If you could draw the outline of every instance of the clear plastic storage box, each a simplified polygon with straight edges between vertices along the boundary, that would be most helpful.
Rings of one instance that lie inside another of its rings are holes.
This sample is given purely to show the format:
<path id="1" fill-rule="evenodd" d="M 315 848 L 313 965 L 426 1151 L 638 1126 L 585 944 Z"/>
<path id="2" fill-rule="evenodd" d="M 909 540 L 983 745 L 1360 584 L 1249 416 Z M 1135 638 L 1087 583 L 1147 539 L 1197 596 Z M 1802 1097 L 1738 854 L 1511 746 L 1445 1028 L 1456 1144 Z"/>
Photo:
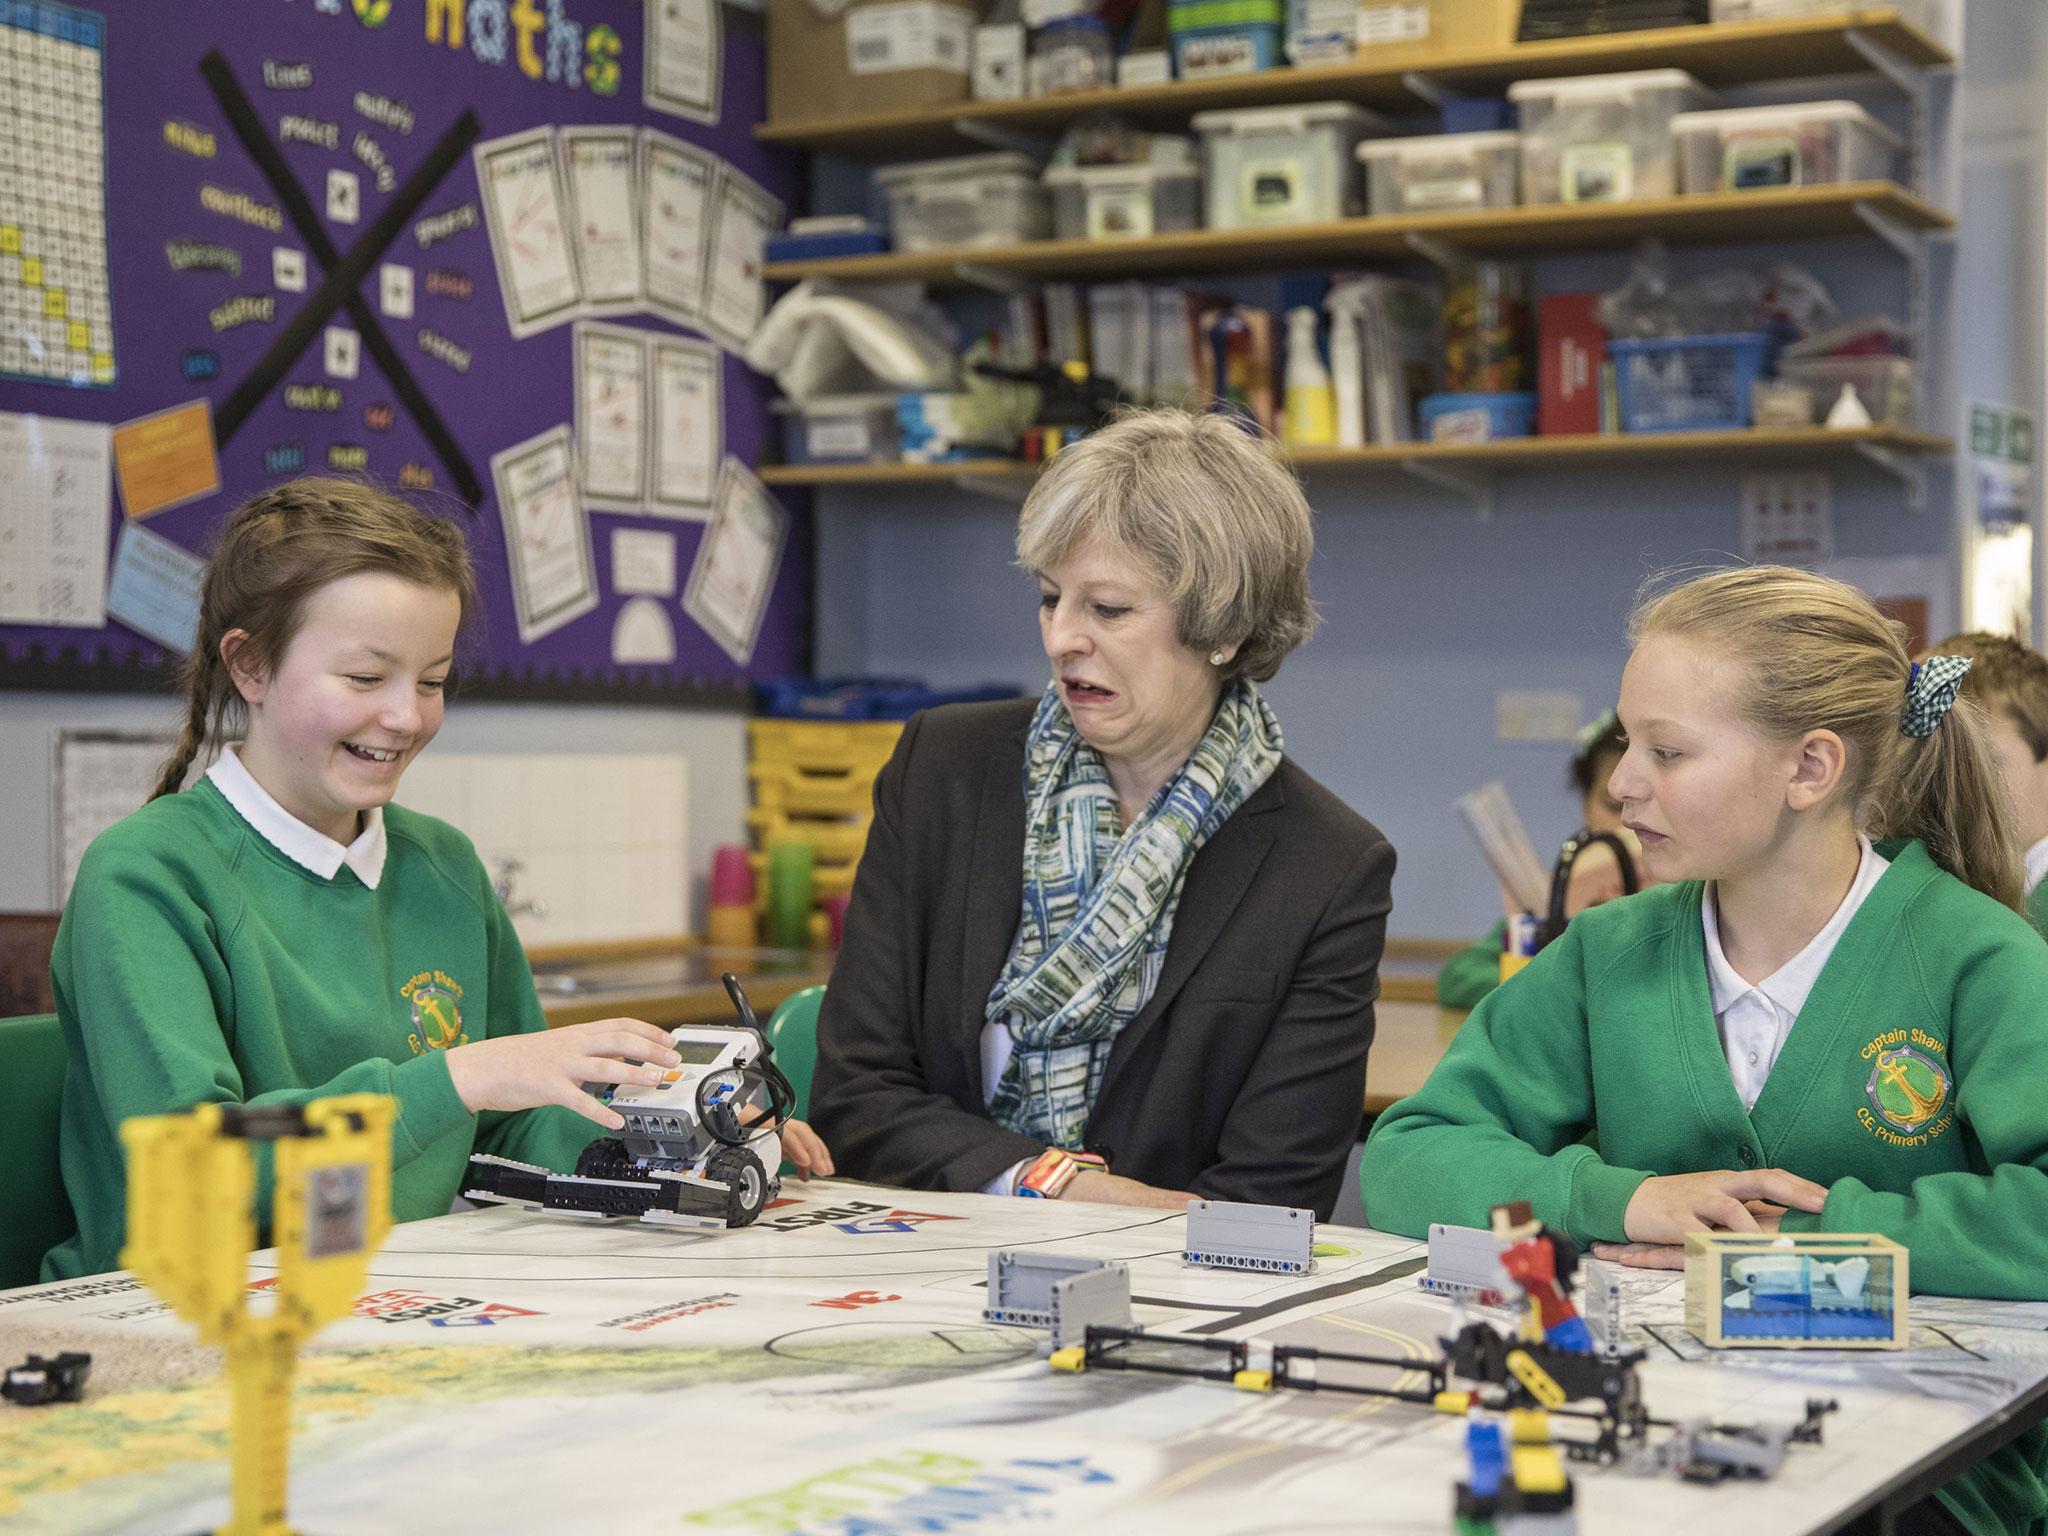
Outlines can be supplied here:
<path id="1" fill-rule="evenodd" d="M 1849 100 L 1680 114 L 1674 121 L 1682 191 L 1696 193 L 1891 180 L 1903 140 Z"/>
<path id="2" fill-rule="evenodd" d="M 1001 152 L 903 164 L 877 169 L 874 180 L 887 197 L 895 250 L 909 252 L 949 247 L 1001 245 L 1045 238 L 1050 230 L 1049 195 L 1040 182 L 1038 162 L 1021 152 Z"/>
<path id="3" fill-rule="evenodd" d="M 1043 178 L 1052 195 L 1055 237 L 1064 240 L 1108 240 L 1146 237 L 1154 234 L 1195 229 L 1201 226 L 1201 173 L 1192 160 L 1176 158 L 1129 164 L 1051 167 Z"/>
<path id="4" fill-rule="evenodd" d="M 1710 93 L 1691 75 L 1675 68 L 1618 74 L 1517 82 L 1507 92 L 1519 112 L 1523 202 L 1532 204 L 1623 201 L 1669 197 L 1679 190 L 1672 124 L 1677 115 L 1710 107 Z"/>
<path id="5" fill-rule="evenodd" d="M 1347 102 L 1197 113 L 1191 124 L 1202 137 L 1205 163 L 1207 225 L 1219 229 L 1280 226 L 1333 220 L 1358 215 L 1363 205 L 1355 147 L 1365 136 L 1387 130 L 1379 116 Z"/>
<path id="6" fill-rule="evenodd" d="M 782 419 L 785 462 L 796 465 L 895 462 L 900 456 L 896 392 L 820 396 L 799 405 L 777 400 L 775 408 Z"/>
<path id="7" fill-rule="evenodd" d="M 1814 421 L 1825 421 L 1845 385 L 1851 386 L 1874 424 L 1911 428 L 1916 425 L 1916 370 L 1913 360 L 1895 356 L 1850 356 L 1783 360 L 1778 367 L 1781 380 L 1806 388 L 1814 406 Z"/>
<path id="8" fill-rule="evenodd" d="M 1506 131 L 1371 140 L 1358 144 L 1356 155 L 1366 169 L 1368 212 L 1377 215 L 1515 205 L 1519 200 L 1519 134 Z"/>

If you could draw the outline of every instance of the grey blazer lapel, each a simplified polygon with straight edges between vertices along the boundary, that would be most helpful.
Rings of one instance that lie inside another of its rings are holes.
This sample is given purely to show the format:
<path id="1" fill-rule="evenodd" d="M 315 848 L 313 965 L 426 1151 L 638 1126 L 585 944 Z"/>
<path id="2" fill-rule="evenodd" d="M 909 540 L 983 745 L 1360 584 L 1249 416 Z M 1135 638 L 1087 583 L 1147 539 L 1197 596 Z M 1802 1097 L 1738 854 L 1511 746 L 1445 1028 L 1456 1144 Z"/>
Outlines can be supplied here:
<path id="1" fill-rule="evenodd" d="M 1154 1029 L 1184 985 L 1197 972 L 1234 914 L 1272 847 L 1274 835 L 1262 817 L 1286 804 L 1277 771 L 1233 814 L 1197 854 L 1185 880 L 1159 981 L 1150 1000 L 1116 1039 L 1098 1101 L 1108 1098 L 1123 1064 L 1131 1060 L 1144 1036 Z"/>

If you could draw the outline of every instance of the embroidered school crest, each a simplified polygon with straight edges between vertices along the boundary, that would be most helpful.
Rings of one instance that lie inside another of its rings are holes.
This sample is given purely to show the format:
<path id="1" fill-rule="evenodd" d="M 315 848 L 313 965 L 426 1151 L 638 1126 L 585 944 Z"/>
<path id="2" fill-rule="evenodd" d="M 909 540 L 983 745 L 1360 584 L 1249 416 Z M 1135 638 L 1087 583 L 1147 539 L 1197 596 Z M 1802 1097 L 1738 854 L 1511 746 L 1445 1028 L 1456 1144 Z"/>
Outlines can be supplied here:
<path id="1" fill-rule="evenodd" d="M 1882 1141 L 1899 1146 L 1922 1146 L 1944 1133 L 1954 1121 L 1953 1076 L 1945 1061 L 1945 1044 L 1919 1030 L 1887 1032 L 1868 1043 L 1861 1053 L 1872 1065 L 1865 1089 L 1867 1106 L 1857 1109 L 1858 1120 Z"/>
<path id="2" fill-rule="evenodd" d="M 413 1029 L 407 1041 L 416 1056 L 430 1050 L 445 1050 L 468 1042 L 469 1038 L 464 1031 L 460 1005 L 463 989 L 453 978 L 437 969 L 413 976 L 400 988 L 401 995 L 410 1005 Z"/>

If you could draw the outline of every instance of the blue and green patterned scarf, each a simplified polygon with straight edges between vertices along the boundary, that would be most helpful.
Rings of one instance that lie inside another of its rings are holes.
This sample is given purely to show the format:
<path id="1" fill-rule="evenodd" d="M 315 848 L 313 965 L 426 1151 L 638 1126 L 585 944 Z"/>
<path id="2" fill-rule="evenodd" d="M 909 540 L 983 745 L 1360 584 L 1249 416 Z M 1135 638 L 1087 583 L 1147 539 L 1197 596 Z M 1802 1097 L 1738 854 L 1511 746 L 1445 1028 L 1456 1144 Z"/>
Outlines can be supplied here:
<path id="1" fill-rule="evenodd" d="M 1010 1030 L 1016 1044 L 989 1108 L 997 1123 L 1055 1146 L 1079 1150 L 1115 1038 L 1152 996 L 1163 965 L 1186 872 L 1198 850 L 1276 768 L 1285 749 L 1279 724 L 1253 683 L 1239 678 L 1226 687 L 1210 725 L 1184 765 L 1157 793 L 1128 831 L 1121 827 L 1118 801 L 1101 756 L 1080 737 L 1055 685 L 1049 687 L 1030 725 L 1025 761 L 1026 828 L 1021 919 L 1008 959 L 989 996 L 986 1018 Z"/>

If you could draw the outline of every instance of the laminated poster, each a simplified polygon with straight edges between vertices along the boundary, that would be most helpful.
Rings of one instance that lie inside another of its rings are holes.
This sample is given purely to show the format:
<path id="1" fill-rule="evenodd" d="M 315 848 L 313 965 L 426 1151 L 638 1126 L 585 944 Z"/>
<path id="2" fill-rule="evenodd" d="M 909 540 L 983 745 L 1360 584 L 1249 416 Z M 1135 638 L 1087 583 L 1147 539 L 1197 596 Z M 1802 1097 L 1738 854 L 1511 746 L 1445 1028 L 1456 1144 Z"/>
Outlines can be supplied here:
<path id="1" fill-rule="evenodd" d="M 521 643 L 530 644 L 595 608 L 599 600 L 587 520 L 577 496 L 572 438 L 568 425 L 553 428 L 491 457 L 491 470 L 503 525 Z"/>
<path id="2" fill-rule="evenodd" d="M 648 358 L 645 331 L 580 320 L 574 328 L 575 432 L 583 499 L 588 506 L 611 511 L 641 511 L 647 499 L 648 456 L 645 441 Z"/>
<path id="3" fill-rule="evenodd" d="M 512 335 L 522 339 L 573 318 L 581 300 L 557 167 L 553 130 L 544 127 L 477 144 L 473 154 L 497 275 Z"/>
<path id="4" fill-rule="evenodd" d="M 611 586 L 616 593 L 671 597 L 677 592 L 677 542 L 675 534 L 665 531 L 634 528 L 616 528 L 611 533 Z"/>
<path id="5" fill-rule="evenodd" d="M 766 241 L 782 226 L 783 205 L 750 179 L 727 165 L 716 187 L 704 305 L 704 328 L 735 352 L 741 351 L 761 320 L 765 307 L 763 273 Z"/>
<path id="6" fill-rule="evenodd" d="M 762 618 L 776 578 L 789 521 L 788 515 L 751 471 L 733 457 L 724 459 L 716 507 L 700 542 L 683 599 L 682 608 L 743 668 L 750 663 Z"/>
<path id="7" fill-rule="evenodd" d="M 95 627 L 104 624 L 108 537 L 111 509 L 109 429 L 103 424 L 44 416 L 0 413 L 0 623 Z"/>
<path id="8" fill-rule="evenodd" d="M 705 245 L 711 193 L 717 162 L 708 154 L 656 130 L 641 131 L 641 200 L 644 296 L 652 313 L 679 325 L 698 327 L 704 299 Z"/>
<path id="9" fill-rule="evenodd" d="M 723 54 L 722 27 L 718 0 L 646 0 L 643 100 L 648 107 L 715 127 L 719 120 Z"/>
<path id="10" fill-rule="evenodd" d="M 723 446 L 723 360 L 715 347 L 703 342 L 657 335 L 651 337 L 652 389 L 650 452 L 650 496 L 648 510 L 652 515 L 693 520 L 707 517 L 715 495 Z"/>
<path id="11" fill-rule="evenodd" d="M 580 275 L 584 313 L 592 315 L 622 314 L 641 308 L 641 250 L 635 207 L 637 149 L 632 129 L 567 127 L 560 130 L 561 159 L 576 268 Z"/>

